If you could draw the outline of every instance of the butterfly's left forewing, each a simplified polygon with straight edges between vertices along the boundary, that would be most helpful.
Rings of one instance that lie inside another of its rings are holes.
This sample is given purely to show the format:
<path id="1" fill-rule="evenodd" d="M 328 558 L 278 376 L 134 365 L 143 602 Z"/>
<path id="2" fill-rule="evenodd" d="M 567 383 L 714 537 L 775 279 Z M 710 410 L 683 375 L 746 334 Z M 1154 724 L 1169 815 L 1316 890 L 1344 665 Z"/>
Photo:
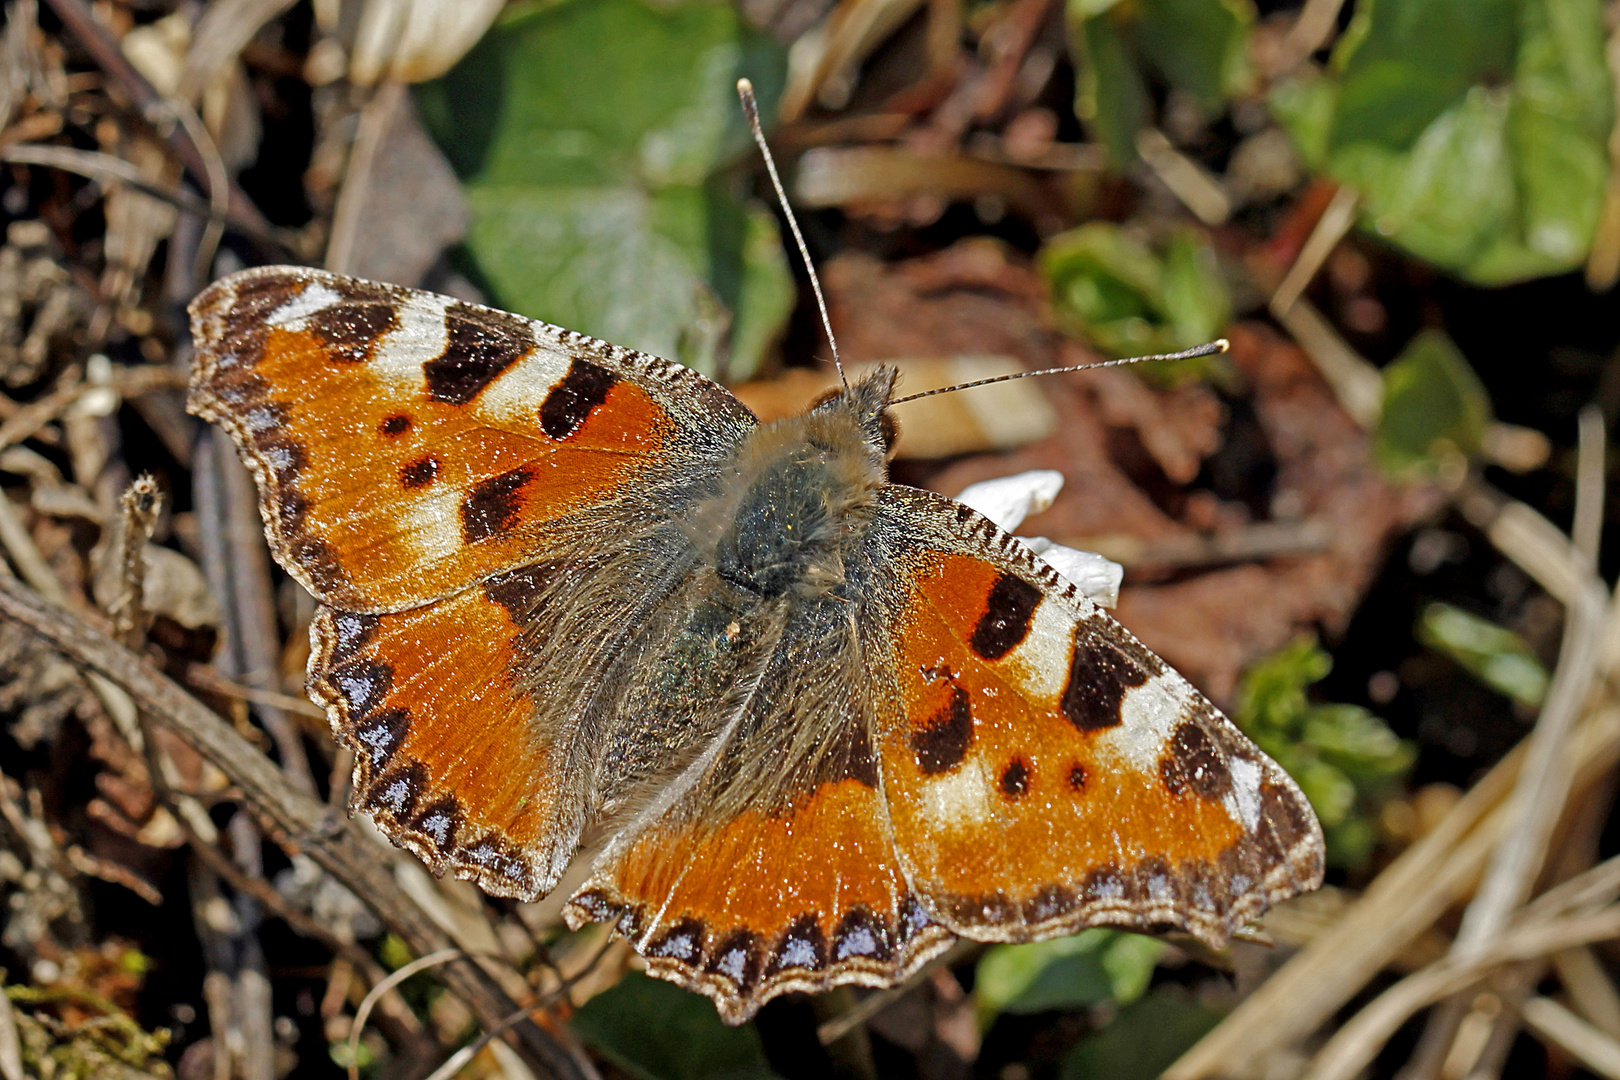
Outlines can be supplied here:
<path id="1" fill-rule="evenodd" d="M 541 556 L 559 523 L 574 522 L 599 535 L 626 529 L 608 511 L 632 501 L 648 506 L 664 484 L 693 485 L 755 421 L 725 390 L 689 369 L 534 320 L 424 292 L 293 267 L 267 267 L 240 272 L 213 284 L 191 304 L 196 346 L 188 408 L 229 432 L 258 481 L 266 530 L 277 558 L 318 600 L 350 611 L 398 611 L 445 596 Z"/>
<path id="2" fill-rule="evenodd" d="M 911 885 L 936 919 L 958 933 L 981 940 L 1030 940 L 1100 924 L 1140 928 L 1177 926 L 1216 946 L 1272 904 L 1320 884 L 1323 855 L 1321 829 L 1297 785 L 1194 688 L 1012 537 L 970 509 L 931 493 L 891 485 L 884 489 L 874 534 L 895 576 L 871 601 L 883 607 L 862 624 L 886 629 L 868 645 L 885 671 L 875 741 L 898 859 Z"/>

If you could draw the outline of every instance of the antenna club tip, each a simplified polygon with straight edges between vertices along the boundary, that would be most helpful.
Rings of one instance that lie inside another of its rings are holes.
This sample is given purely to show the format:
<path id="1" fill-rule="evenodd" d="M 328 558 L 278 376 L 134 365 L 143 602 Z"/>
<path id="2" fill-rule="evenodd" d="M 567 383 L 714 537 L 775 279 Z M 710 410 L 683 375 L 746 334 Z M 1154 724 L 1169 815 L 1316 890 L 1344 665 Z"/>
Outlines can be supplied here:
<path id="1" fill-rule="evenodd" d="M 758 106 L 753 87 L 751 81 L 745 77 L 737 80 L 737 90 L 745 115 L 758 136 Z"/>
<path id="2" fill-rule="evenodd" d="M 1216 353 L 1226 353 L 1230 351 L 1231 345 L 1229 339 L 1221 338 L 1212 343 L 1216 346 Z"/>

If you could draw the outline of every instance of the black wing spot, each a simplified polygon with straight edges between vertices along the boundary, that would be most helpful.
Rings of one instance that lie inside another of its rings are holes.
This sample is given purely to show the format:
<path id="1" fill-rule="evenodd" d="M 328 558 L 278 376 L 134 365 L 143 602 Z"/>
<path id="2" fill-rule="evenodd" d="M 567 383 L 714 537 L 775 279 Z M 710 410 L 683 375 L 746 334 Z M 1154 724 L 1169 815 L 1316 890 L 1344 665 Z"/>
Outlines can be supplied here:
<path id="1" fill-rule="evenodd" d="M 1028 764 L 1021 758 L 1013 758 L 1001 773 L 998 784 L 1003 794 L 1010 799 L 1016 800 L 1028 794 L 1030 788 L 1031 774 Z"/>
<path id="2" fill-rule="evenodd" d="M 307 330 L 327 348 L 329 360 L 339 363 L 362 363 L 371 359 L 376 344 L 380 338 L 398 326 L 395 300 L 386 294 L 377 297 L 365 296 L 358 302 L 333 305 L 309 315 L 306 322 Z"/>
<path id="3" fill-rule="evenodd" d="M 1216 801 L 1222 800 L 1231 788 L 1230 772 L 1210 737 L 1199 725 L 1191 721 L 1182 721 L 1172 734 L 1166 754 L 1160 760 L 1160 773 L 1165 787 L 1175 795 L 1189 789 L 1205 800 Z"/>
<path id="4" fill-rule="evenodd" d="M 706 933 L 703 923 L 693 918 L 684 918 L 643 950 L 648 958 L 673 959 L 698 967 L 703 959 Z"/>
<path id="5" fill-rule="evenodd" d="M 549 560 L 492 577 L 484 582 L 483 589 L 488 599 L 504 608 L 514 623 L 526 620 L 535 610 L 543 597 L 570 563 L 563 560 Z"/>
<path id="6" fill-rule="evenodd" d="M 1280 784 L 1268 781 L 1261 784 L 1260 828 L 1259 832 L 1262 845 L 1275 853 L 1284 854 L 1289 852 L 1313 830 L 1313 823 L 1296 794 Z"/>
<path id="7" fill-rule="evenodd" d="M 732 934 L 716 948 L 706 970 L 729 978 L 740 993 L 748 993 L 757 982 L 762 962 L 759 938 L 749 930 L 738 930 Z"/>
<path id="8" fill-rule="evenodd" d="M 431 839 L 441 854 L 447 855 L 456 845 L 457 834 L 462 825 L 463 815 L 458 802 L 454 796 L 446 794 L 417 815 L 410 823 L 411 827 Z"/>
<path id="9" fill-rule="evenodd" d="M 779 941 L 768 966 L 767 973 L 773 975 L 788 969 L 818 971 L 826 966 L 827 949 L 818 918 L 813 914 L 807 914 L 798 918 L 787 930 Z"/>
<path id="10" fill-rule="evenodd" d="M 371 658 L 360 658 L 333 669 L 327 677 L 329 684 L 334 687 L 345 702 L 350 720 L 358 724 L 365 722 L 371 713 L 388 697 L 393 687 L 394 672 L 391 665 Z"/>
<path id="11" fill-rule="evenodd" d="M 407 820 L 418 802 L 427 790 L 427 772 L 425 766 L 417 761 L 409 761 L 387 773 L 364 793 L 361 800 L 363 808 L 373 813 L 383 811 L 389 812 L 398 820 Z"/>
<path id="12" fill-rule="evenodd" d="M 377 712 L 369 713 L 355 721 L 355 738 L 363 747 L 362 756 L 369 758 L 372 771 L 380 771 L 402 744 L 409 730 L 410 718 L 408 711 L 403 708 L 393 708 Z"/>
<path id="13" fill-rule="evenodd" d="M 572 435 L 585 421 L 593 410 L 602 404 L 613 387 L 619 380 L 616 374 L 600 366 L 576 359 L 571 364 L 565 376 L 547 395 L 540 407 L 540 421 L 542 430 L 551 438 L 561 441 Z"/>
<path id="14" fill-rule="evenodd" d="M 833 962 L 840 962 L 853 958 L 869 959 L 881 962 L 890 961 L 893 956 L 893 934 L 890 928 L 881 922 L 866 908 L 857 906 L 850 909 L 841 920 L 834 932 L 832 954 Z"/>
<path id="15" fill-rule="evenodd" d="M 407 464 L 401 468 L 401 482 L 404 487 L 414 489 L 425 486 L 433 481 L 438 475 L 439 465 L 437 458 L 429 455 Z"/>
<path id="16" fill-rule="evenodd" d="M 1122 722 L 1121 707 L 1128 690 L 1146 684 L 1150 676 L 1149 672 L 1113 644 L 1089 632 L 1083 624 L 1078 631 L 1069 677 L 1060 699 L 1060 710 L 1080 731 L 1098 731 L 1116 726 Z"/>
<path id="17" fill-rule="evenodd" d="M 1011 573 L 1003 573 L 995 582 L 988 595 L 985 610 L 974 629 L 970 642 L 973 652 L 987 660 L 1000 659 L 1024 640 L 1028 633 L 1033 615 L 1041 599 L 1041 592 L 1037 587 Z"/>
<path id="18" fill-rule="evenodd" d="M 455 303 L 446 310 L 447 344 L 442 354 L 423 365 L 429 396 L 438 401 L 453 405 L 466 405 L 509 367 L 533 349 L 535 343 L 530 321 L 507 313 Z"/>
<path id="19" fill-rule="evenodd" d="M 410 416 L 403 414 L 393 414 L 384 418 L 379 425 L 379 432 L 386 436 L 393 437 L 401 435 L 409 431 L 412 426 L 412 420 Z"/>
<path id="20" fill-rule="evenodd" d="M 1071 790 L 1078 793 L 1084 790 L 1089 779 L 1089 773 L 1083 764 L 1075 763 L 1070 767 L 1067 777 L 1067 781 Z"/>
<path id="21" fill-rule="evenodd" d="M 923 728 L 913 733 L 910 741 L 920 769 L 926 774 L 934 775 L 948 771 L 962 762 L 971 741 L 973 726 L 968 692 L 952 684 L 950 701 L 937 712 Z"/>
<path id="22" fill-rule="evenodd" d="M 521 504 L 520 492 L 533 475 L 529 469 L 520 467 L 480 482 L 471 489 L 463 500 L 461 511 L 463 534 L 468 543 L 473 543 L 504 534 L 516 525 Z"/>

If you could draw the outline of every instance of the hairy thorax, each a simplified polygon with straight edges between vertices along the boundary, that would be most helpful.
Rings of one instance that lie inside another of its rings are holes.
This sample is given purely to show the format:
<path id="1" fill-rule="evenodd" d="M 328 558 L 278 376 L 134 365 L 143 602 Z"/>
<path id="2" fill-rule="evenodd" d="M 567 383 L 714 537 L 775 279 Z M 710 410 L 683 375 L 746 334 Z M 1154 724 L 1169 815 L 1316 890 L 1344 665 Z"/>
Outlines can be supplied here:
<path id="1" fill-rule="evenodd" d="M 882 449 L 846 394 L 809 413 L 759 426 L 739 447 L 732 469 L 723 477 L 719 494 L 699 507 L 692 523 L 693 536 L 721 579 L 761 598 L 811 599 L 825 594 L 843 581 L 846 555 L 860 543 L 875 490 L 886 480 Z"/>

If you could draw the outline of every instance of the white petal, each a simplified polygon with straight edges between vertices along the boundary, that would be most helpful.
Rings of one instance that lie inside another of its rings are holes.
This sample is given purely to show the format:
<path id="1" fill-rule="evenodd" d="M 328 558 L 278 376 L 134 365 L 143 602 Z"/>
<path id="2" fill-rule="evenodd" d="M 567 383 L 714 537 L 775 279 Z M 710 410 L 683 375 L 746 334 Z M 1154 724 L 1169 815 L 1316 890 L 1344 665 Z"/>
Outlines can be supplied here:
<path id="1" fill-rule="evenodd" d="M 1062 546 L 1044 537 L 1018 538 L 1064 577 L 1073 583 L 1089 598 L 1103 607 L 1111 608 L 1117 605 L 1123 573 L 1122 566 L 1098 554 Z"/>
<path id="2" fill-rule="evenodd" d="M 1064 484 L 1063 474 L 1053 470 L 1032 470 L 1026 472 L 969 485 L 955 499 L 976 510 L 1007 531 L 1013 531 L 1028 516 L 1049 508 Z"/>

